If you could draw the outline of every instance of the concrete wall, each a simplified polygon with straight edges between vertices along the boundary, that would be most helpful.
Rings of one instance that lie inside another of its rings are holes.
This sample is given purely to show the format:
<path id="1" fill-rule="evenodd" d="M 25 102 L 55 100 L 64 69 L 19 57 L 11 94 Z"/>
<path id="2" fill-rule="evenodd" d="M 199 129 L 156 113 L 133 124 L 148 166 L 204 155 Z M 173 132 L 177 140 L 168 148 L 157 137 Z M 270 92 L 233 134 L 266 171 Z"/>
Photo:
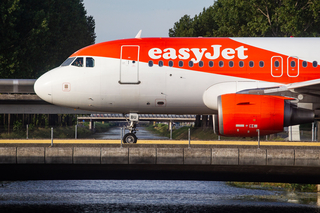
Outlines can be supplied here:
<path id="1" fill-rule="evenodd" d="M 45 158 L 45 162 L 48 164 L 72 164 L 73 162 L 73 148 L 71 147 L 49 147 L 47 148 L 46 149 Z"/>
<path id="2" fill-rule="evenodd" d="M 255 165 L 286 166 L 311 166 L 320 167 L 320 150 L 306 149 L 256 149 L 220 148 L 126 148 L 72 147 L 0 147 L 0 164 L 172 164 L 203 165 Z"/>
<path id="3" fill-rule="evenodd" d="M 0 164 L 14 164 L 18 161 L 15 160 L 17 160 L 16 156 L 17 148 L 15 147 L 0 147 Z"/>
<path id="4" fill-rule="evenodd" d="M 235 148 L 225 148 L 223 149 L 219 148 L 215 148 L 213 149 L 212 150 L 212 164 L 219 165 L 223 164 L 224 165 L 238 165 L 239 163 L 239 149 Z"/>
<path id="5" fill-rule="evenodd" d="M 129 149 L 127 148 L 101 148 L 101 164 L 129 164 Z"/>
<path id="6" fill-rule="evenodd" d="M 184 164 L 184 149 L 182 148 L 158 148 L 157 151 L 157 164 Z"/>
<path id="7" fill-rule="evenodd" d="M 18 165 L 19 164 L 44 164 L 45 160 L 45 156 L 44 147 L 18 147 L 17 149 L 16 156 Z"/>
<path id="8" fill-rule="evenodd" d="M 74 147 L 73 159 L 73 163 L 76 164 L 100 164 L 101 162 L 101 150 L 100 148 L 86 147 Z"/>

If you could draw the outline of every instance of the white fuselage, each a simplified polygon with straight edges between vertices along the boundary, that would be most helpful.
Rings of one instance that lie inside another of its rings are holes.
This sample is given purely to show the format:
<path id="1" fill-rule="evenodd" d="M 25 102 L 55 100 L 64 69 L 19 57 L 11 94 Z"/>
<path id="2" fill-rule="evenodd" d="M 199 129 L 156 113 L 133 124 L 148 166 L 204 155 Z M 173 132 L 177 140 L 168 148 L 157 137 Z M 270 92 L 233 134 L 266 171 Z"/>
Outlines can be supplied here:
<path id="1" fill-rule="evenodd" d="M 42 90 L 36 92 L 40 94 L 45 93 L 41 97 L 47 97 L 45 100 L 54 104 L 79 109 L 119 113 L 127 113 L 131 112 L 142 113 L 194 114 L 209 114 L 216 113 L 215 108 L 209 108 L 205 105 L 204 98 L 205 91 L 209 89 L 214 91 L 208 98 L 215 102 L 217 96 L 229 92 L 235 92 L 247 89 L 258 88 L 263 88 L 278 85 L 280 84 L 271 83 L 215 74 L 198 72 L 169 67 L 161 67 L 157 66 L 149 67 L 147 63 L 139 62 L 139 70 L 138 72 L 140 84 L 123 84 L 119 83 L 120 69 L 120 60 L 111 58 L 95 57 L 96 63 L 95 68 L 87 67 L 79 67 L 73 66 L 59 67 L 47 73 L 36 82 L 38 84 L 44 81 L 51 85 L 51 91 Z M 69 84 L 69 90 L 63 90 L 63 83 Z M 227 87 L 223 87 L 228 83 Z"/>
<path id="2" fill-rule="evenodd" d="M 129 39 L 107 42 L 90 46 L 82 49 L 73 54 L 69 59 L 80 57 L 84 64 L 88 58 L 94 59 L 94 67 L 78 66 L 61 66 L 42 75 L 35 83 L 35 92 L 44 100 L 57 105 L 92 111 L 122 113 L 149 113 L 184 114 L 208 114 L 217 113 L 217 97 L 222 94 L 233 93 L 250 89 L 269 88 L 318 79 L 320 56 L 319 49 L 313 46 L 320 44 L 320 40 L 315 38 L 198 38 L 148 38 L 144 39 Z M 220 67 L 220 62 L 225 65 Z M 170 65 L 171 61 L 175 65 Z M 184 65 L 180 66 L 181 61 Z"/>

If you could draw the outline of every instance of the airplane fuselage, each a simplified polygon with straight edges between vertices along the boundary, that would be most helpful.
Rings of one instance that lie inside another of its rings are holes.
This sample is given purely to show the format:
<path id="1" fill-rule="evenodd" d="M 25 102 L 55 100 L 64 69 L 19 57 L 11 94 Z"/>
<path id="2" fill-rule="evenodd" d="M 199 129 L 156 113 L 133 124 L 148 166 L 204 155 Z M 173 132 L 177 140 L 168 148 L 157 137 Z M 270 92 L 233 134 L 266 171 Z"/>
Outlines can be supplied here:
<path id="1" fill-rule="evenodd" d="M 36 93 L 45 100 L 54 104 L 83 110 L 125 113 L 133 112 L 140 113 L 195 114 L 210 114 L 217 113 L 217 97 L 222 94 L 238 92 L 253 89 L 277 87 L 294 83 L 313 80 L 319 78 L 320 66 L 316 63 L 320 62 L 320 39 L 316 38 L 138 38 L 112 41 L 93 45 L 84 48 L 71 55 L 67 63 L 45 74 L 38 79 L 35 86 Z M 83 64 L 76 64 L 77 60 Z"/>

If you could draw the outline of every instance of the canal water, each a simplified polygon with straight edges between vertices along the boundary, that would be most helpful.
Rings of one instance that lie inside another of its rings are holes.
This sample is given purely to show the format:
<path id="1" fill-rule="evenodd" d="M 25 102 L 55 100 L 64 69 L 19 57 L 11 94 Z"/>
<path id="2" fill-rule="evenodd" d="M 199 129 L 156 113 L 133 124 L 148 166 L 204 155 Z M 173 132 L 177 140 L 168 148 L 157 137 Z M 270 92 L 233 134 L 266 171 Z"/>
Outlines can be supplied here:
<path id="1" fill-rule="evenodd" d="M 120 141 L 121 128 L 119 127 L 112 127 L 114 128 L 110 128 L 108 132 L 98 133 L 97 133 L 92 136 L 96 139 L 119 139 Z M 138 139 L 144 139 L 155 140 L 168 139 L 168 137 L 160 136 L 153 134 L 147 131 L 145 127 L 137 127 L 138 131 L 137 131 L 136 135 Z M 127 133 L 129 132 L 127 129 L 125 133 Z"/>
<path id="2" fill-rule="evenodd" d="M 5 182 L 0 185 L 0 212 L 100 212 L 235 212 L 239 213 L 258 212 L 287 213 L 320 212 L 320 207 L 317 206 L 317 193 L 297 193 L 281 191 L 272 191 L 260 189 L 250 189 L 231 187 L 224 182 L 196 181 L 171 181 L 117 180 L 70 180 L 66 181 L 35 181 Z"/>

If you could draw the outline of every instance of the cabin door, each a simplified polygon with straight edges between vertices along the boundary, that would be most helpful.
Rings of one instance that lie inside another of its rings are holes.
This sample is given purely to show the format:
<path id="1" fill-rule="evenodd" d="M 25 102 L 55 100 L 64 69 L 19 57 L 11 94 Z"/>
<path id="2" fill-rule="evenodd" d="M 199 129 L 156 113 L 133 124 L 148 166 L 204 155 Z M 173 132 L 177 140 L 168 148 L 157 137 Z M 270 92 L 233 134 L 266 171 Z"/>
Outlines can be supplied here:
<path id="1" fill-rule="evenodd" d="M 140 47 L 137 45 L 123 45 L 121 48 L 120 69 L 120 78 L 119 83 L 124 84 L 138 84 L 140 83 L 139 78 L 139 55 Z"/>

